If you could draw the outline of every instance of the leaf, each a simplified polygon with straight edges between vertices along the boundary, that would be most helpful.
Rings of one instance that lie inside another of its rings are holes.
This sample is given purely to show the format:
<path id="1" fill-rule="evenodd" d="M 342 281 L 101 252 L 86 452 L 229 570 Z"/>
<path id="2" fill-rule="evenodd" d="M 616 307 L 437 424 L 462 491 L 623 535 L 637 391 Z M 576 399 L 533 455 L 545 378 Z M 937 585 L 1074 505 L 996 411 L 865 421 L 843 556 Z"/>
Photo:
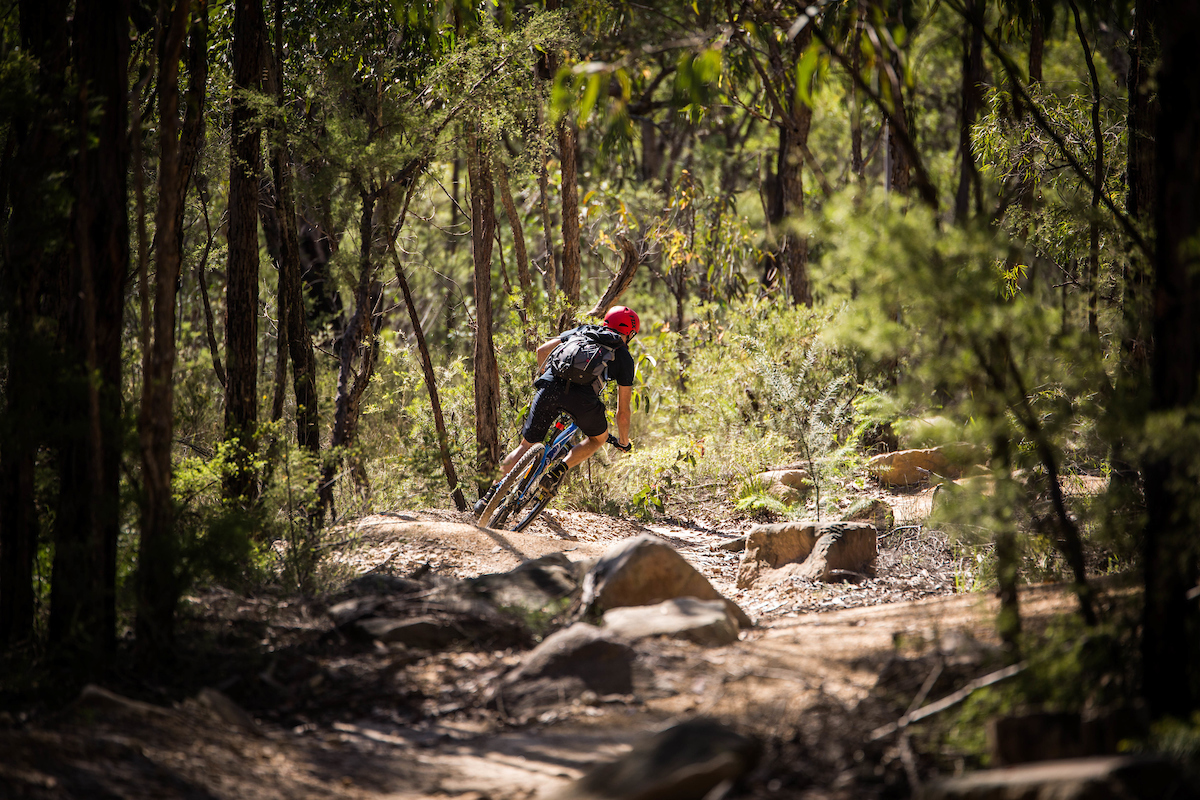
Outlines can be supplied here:
<path id="1" fill-rule="evenodd" d="M 583 127 L 586 121 L 590 116 L 594 108 L 600 92 L 602 75 L 598 73 L 594 73 L 587 78 L 587 86 L 580 104 L 580 109 L 578 117 L 578 123 L 580 127 Z"/>
<path id="2" fill-rule="evenodd" d="M 814 42 L 807 48 L 796 66 L 796 91 L 799 99 L 811 108 L 813 107 L 812 88 L 813 77 L 819 64 L 820 48 L 819 43 Z"/>

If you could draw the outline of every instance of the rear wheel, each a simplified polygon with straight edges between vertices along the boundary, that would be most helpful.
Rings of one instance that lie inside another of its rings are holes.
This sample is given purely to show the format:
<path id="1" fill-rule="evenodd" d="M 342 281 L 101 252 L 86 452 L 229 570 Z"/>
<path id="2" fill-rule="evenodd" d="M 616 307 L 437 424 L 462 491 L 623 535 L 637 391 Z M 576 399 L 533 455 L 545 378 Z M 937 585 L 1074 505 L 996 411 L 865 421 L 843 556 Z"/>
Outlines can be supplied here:
<path id="1" fill-rule="evenodd" d="M 477 522 L 482 527 L 487 527 L 499 509 L 509 501 L 509 497 L 518 481 L 539 462 L 546 446 L 541 443 L 536 443 L 521 457 L 517 463 L 502 479 L 491 499 L 479 516 Z M 507 517 L 512 512 L 508 512 L 503 516 Z"/>

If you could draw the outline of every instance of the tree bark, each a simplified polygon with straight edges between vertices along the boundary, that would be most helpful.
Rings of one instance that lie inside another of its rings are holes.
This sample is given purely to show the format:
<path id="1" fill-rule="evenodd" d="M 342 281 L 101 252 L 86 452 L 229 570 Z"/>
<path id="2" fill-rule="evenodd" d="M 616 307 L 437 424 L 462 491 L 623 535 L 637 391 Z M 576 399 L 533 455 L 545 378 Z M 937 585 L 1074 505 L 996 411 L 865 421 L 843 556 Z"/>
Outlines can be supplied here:
<path id="1" fill-rule="evenodd" d="M 491 259 L 495 225 L 494 196 L 488 153 L 484 142 L 477 133 L 472 133 L 469 141 L 468 168 L 470 184 L 473 258 L 474 266 L 474 290 L 476 305 L 476 331 L 474 349 L 474 367 L 477 461 L 481 476 L 480 493 L 484 491 L 500 461 L 499 426 L 499 374 L 492 336 L 492 298 Z"/>
<path id="2" fill-rule="evenodd" d="M 381 299 L 381 289 L 373 279 L 372 247 L 377 196 L 365 188 L 360 188 L 360 207 L 359 228 L 360 246 L 358 279 L 355 291 L 355 309 L 348 322 L 340 343 L 338 380 L 334 421 L 320 492 L 323 511 L 335 516 L 333 488 L 337 472 L 345 456 L 344 451 L 354 440 L 362 397 L 372 375 L 378 349 L 376 333 L 377 301 Z"/>
<path id="3" fill-rule="evenodd" d="M 1200 29 L 1200 7 L 1190 0 L 1163 0 L 1160 19 L 1171 21 L 1160 29 L 1162 60 L 1158 83 L 1161 108 L 1156 136 L 1158 188 L 1155 202 L 1157 239 L 1151 411 L 1164 420 L 1174 420 L 1182 429 L 1163 439 L 1144 465 L 1147 517 L 1143 540 L 1144 599 L 1142 653 L 1143 696 L 1153 716 L 1175 715 L 1184 720 L 1198 706 L 1194 677 L 1200 639 L 1200 605 L 1188 596 L 1198 581 L 1196 532 L 1200 517 L 1195 501 L 1197 390 L 1200 385 L 1200 328 L 1195 317 L 1200 304 L 1200 261 L 1194 243 L 1200 232 L 1200 161 L 1194 155 L 1200 151 L 1200 61 L 1195 58 L 1195 32 Z"/>
<path id="4" fill-rule="evenodd" d="M 985 78 L 983 55 L 982 17 L 985 11 L 981 0 L 965 0 L 965 13 L 975 20 L 964 20 L 964 30 L 962 36 L 962 76 L 959 127 L 959 180 L 955 203 L 955 219 L 960 224 L 965 222 L 971 211 L 973 195 L 975 215 L 982 215 L 982 198 L 979 173 L 976 166 L 971 139 L 971 129 L 983 105 L 982 85 Z"/>
<path id="5" fill-rule="evenodd" d="M 256 349 L 258 334 L 258 216 L 260 144 L 260 131 L 254 121 L 254 113 L 242 93 L 260 88 L 264 26 L 262 0 L 235 0 L 233 42 L 234 93 L 232 100 L 232 130 L 229 200 L 226 323 L 226 388 L 225 437 L 234 447 L 234 468 L 225 481 L 224 490 L 227 500 L 244 503 L 254 501 L 257 495 L 257 478 L 253 464 L 257 418 L 257 370 Z"/>
<path id="6" fill-rule="evenodd" d="M 127 176 L 130 158 L 127 115 L 128 7 L 126 0 L 83 0 L 76 5 L 75 27 L 89 34 L 75 39 L 75 61 L 78 73 L 88 79 L 77 87 L 76 128 L 79 137 L 74 170 L 76 195 L 73 213 L 74 253 L 65 285 L 62 325 L 67 374 L 64 388 L 64 440 L 60 448 L 60 496 L 55 518 L 55 542 L 49 631 L 51 644 L 75 655 L 84 673 L 99 670 L 116 647 L 116 558 L 120 519 L 121 401 L 123 310 L 130 261 L 127 210 Z"/>
<path id="7" fill-rule="evenodd" d="M 525 323 L 528 319 L 528 312 L 534 308 L 534 300 L 528 263 L 528 257 L 522 224 L 514 202 L 508 179 L 507 169 L 501 160 L 496 160 L 497 178 L 501 197 L 513 236 L 514 251 L 517 264 L 518 280 L 521 288 L 522 300 L 521 317 Z"/>
<path id="8" fill-rule="evenodd" d="M 300 446 L 316 457 L 320 451 L 319 410 L 313 342 L 304 309 L 290 148 L 282 112 L 284 105 L 283 84 L 282 3 L 276 0 L 275 13 L 275 69 L 276 101 L 280 111 L 280 121 L 271 144 L 271 160 L 276 189 L 277 212 L 281 223 L 280 289 L 281 305 L 286 312 L 280 323 L 286 333 L 292 367 L 293 391 L 296 403 L 297 440 Z"/>
<path id="9" fill-rule="evenodd" d="M 7 220 L 3 245 L 4 267 L 0 272 L 0 306 L 5 316 L 4 402 L 0 422 L 0 647 L 33 638 L 35 602 L 33 575 L 39 532 L 34 475 L 37 452 L 53 430 L 46 415 L 53 393 L 44 391 L 53 359 L 50 340 L 36 334 L 36 319 L 45 311 L 40 299 L 63 272 L 64 251 L 52 245 L 69 225 L 57 202 L 68 189 L 52 177 L 68 171 L 62 137 L 65 81 L 69 62 L 66 0 L 22 0 L 19 5 L 20 45 L 38 62 L 37 89 L 45 105 L 11 117 L 5 157 Z"/>
<path id="10" fill-rule="evenodd" d="M 186 187 L 181 162 L 178 113 L 179 99 L 179 64 L 188 27 L 191 0 L 176 0 L 173 8 L 163 1 L 159 9 L 162 46 L 159 55 L 157 80 L 160 114 L 159 132 L 158 205 L 156 216 L 157 261 L 153 337 L 146 366 L 138 428 L 141 448 L 144 501 L 142 512 L 137 579 L 136 645 L 143 658 L 156 658 L 168 652 L 174 637 L 174 618 L 178 595 L 178 545 L 174 529 L 174 501 L 172 493 L 173 371 L 176 356 L 174 335 L 176 294 L 182 258 L 182 228 L 179 223 Z"/>
<path id="11" fill-rule="evenodd" d="M 1154 83 L 1154 73 L 1160 57 L 1158 34 L 1158 0 L 1137 0 L 1134 15 L 1134 35 L 1129 47 L 1130 63 L 1128 83 L 1126 210 L 1130 218 L 1143 229 L 1149 229 L 1155 218 L 1155 131 L 1159 115 L 1158 93 Z M 1123 314 L 1126 326 L 1123 347 L 1125 368 L 1136 375 L 1145 371 L 1150 361 L 1153 341 L 1149 331 L 1152 323 L 1150 265 L 1144 253 L 1131 251 L 1124 279 Z"/>
<path id="12" fill-rule="evenodd" d="M 572 326 L 580 300 L 580 285 L 581 279 L 577 152 L 577 132 L 569 119 L 564 118 L 560 123 L 558 133 L 561 169 L 562 215 L 562 289 L 568 305 L 559 324 L 561 330 Z"/>

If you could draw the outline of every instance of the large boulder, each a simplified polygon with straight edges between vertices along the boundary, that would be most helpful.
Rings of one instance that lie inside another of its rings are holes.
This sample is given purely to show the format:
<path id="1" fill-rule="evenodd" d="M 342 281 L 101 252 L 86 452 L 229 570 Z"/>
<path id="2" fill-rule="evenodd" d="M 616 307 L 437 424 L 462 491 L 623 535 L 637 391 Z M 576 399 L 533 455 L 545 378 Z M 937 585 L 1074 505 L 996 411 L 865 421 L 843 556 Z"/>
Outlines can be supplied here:
<path id="1" fill-rule="evenodd" d="M 633 665 L 636 655 L 632 647 L 615 634 L 586 623 L 578 622 L 549 636 L 535 648 L 525 654 L 518 665 L 488 690 L 485 700 L 513 717 L 528 716 L 538 708 L 559 704 L 566 700 L 582 697 L 587 691 L 596 696 L 631 694 L 633 690 Z"/>
<path id="2" fill-rule="evenodd" d="M 1196 787 L 1188 785 L 1178 769 L 1167 760 L 1147 757 L 1119 756 L 1041 762 L 1034 764 L 980 771 L 960 777 L 937 780 L 925 786 L 916 796 L 921 800 L 1159 800 L 1163 798 L 1197 798 Z"/>
<path id="3" fill-rule="evenodd" d="M 694 719 L 679 724 L 635 745 L 629 753 L 614 762 L 597 765 L 558 795 L 558 800 L 595 800 L 619 798 L 623 800 L 698 800 L 710 796 L 725 796 L 718 786 L 732 784 L 754 767 L 761 753 L 760 743 L 711 719 Z"/>
<path id="4" fill-rule="evenodd" d="M 867 462 L 867 470 L 886 486 L 910 486 L 929 481 L 932 477 L 956 477 L 959 473 L 959 469 L 951 464 L 951 460 L 941 448 L 931 448 L 899 451 L 881 454 L 873 457 Z"/>
<path id="5" fill-rule="evenodd" d="M 699 600 L 693 597 L 682 597 L 668 600 L 654 605 L 613 608 L 604 613 L 602 623 L 604 629 L 625 639 L 632 640 L 661 635 L 687 640 L 703 645 L 721 646 L 738 641 L 738 623 L 722 600 Z"/>
<path id="6" fill-rule="evenodd" d="M 464 588 L 472 595 L 485 600 L 500 609 L 511 609 L 523 615 L 540 615 L 557 613 L 562 610 L 579 587 L 578 566 L 560 552 L 524 562 L 509 572 L 485 575 L 464 581 Z"/>
<path id="7" fill-rule="evenodd" d="M 649 605 L 680 597 L 692 597 L 701 600 L 718 600 L 724 602 L 742 628 L 752 627 L 752 622 L 736 604 L 720 595 L 710 582 L 664 540 L 651 534 L 641 534 L 613 545 L 590 569 L 583 579 L 581 605 L 585 612 L 602 613 L 612 608 Z"/>
<path id="8" fill-rule="evenodd" d="M 791 467 L 765 471 L 757 474 L 755 478 L 765 489 L 769 495 L 783 502 L 790 503 L 799 502 L 809 490 L 811 483 L 807 470 Z"/>
<path id="9" fill-rule="evenodd" d="M 829 523 L 798 522 L 755 526 L 748 535 L 737 578 L 738 588 L 748 588 L 760 580 L 795 576 L 815 580 L 828 580 L 831 572 L 872 572 L 877 554 L 877 533 L 874 526 L 866 523 L 841 522 Z"/>

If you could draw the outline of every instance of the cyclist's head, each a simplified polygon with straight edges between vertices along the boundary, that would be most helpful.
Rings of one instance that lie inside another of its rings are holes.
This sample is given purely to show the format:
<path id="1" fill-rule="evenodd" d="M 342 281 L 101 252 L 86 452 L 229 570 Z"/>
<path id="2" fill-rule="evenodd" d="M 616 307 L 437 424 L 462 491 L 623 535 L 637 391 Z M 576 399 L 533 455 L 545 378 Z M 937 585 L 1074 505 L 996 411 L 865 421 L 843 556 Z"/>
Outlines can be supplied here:
<path id="1" fill-rule="evenodd" d="M 624 335 L 629 340 L 638 333 L 640 328 L 640 321 L 636 313 L 624 306 L 613 306 L 606 314 L 604 318 L 604 325 Z"/>

